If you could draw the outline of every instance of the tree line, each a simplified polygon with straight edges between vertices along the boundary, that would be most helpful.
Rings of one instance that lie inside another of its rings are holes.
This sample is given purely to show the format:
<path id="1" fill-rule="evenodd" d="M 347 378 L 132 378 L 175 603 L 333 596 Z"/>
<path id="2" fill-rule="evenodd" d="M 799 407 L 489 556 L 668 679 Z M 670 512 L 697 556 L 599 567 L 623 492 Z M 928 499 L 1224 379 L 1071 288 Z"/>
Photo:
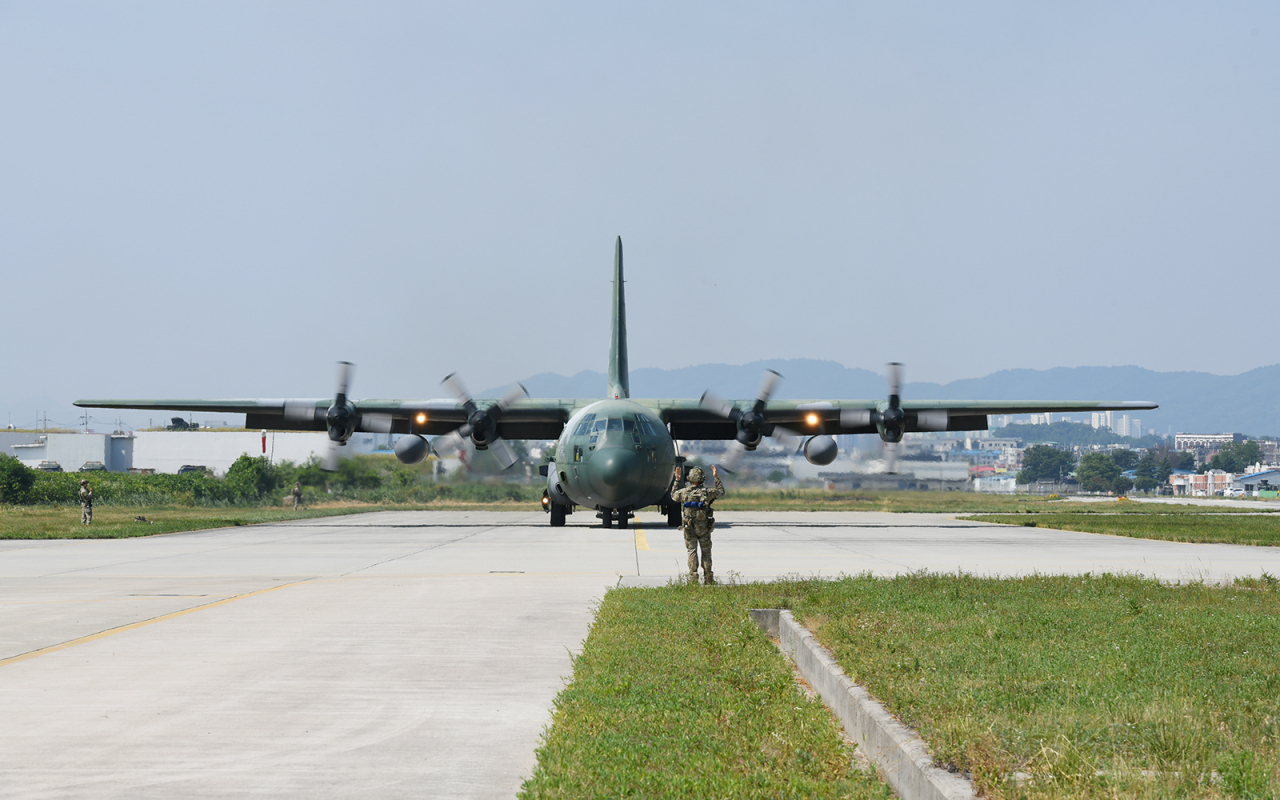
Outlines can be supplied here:
<path id="1" fill-rule="evenodd" d="M 94 489 L 95 504 L 131 506 L 257 506 L 281 504 L 295 482 L 303 485 L 305 499 L 351 500 L 375 503 L 426 503 L 439 499 L 485 502 L 509 500 L 537 502 L 542 487 L 498 482 L 475 482 L 464 480 L 437 480 L 433 474 L 433 461 L 406 467 L 390 455 L 364 455 L 342 459 L 336 472 L 325 472 L 316 457 L 300 464 L 241 455 L 221 478 L 206 472 L 191 472 L 181 475 L 98 472 L 82 473 L 48 473 L 32 469 L 11 456 L 0 454 L 0 505 L 78 504 L 79 481 L 86 477 Z"/>
<path id="2" fill-rule="evenodd" d="M 1089 453 L 1083 456 L 1077 465 L 1074 453 L 1047 445 L 1034 445 L 1024 450 L 1023 467 L 1016 476 L 1017 483 L 1024 484 L 1046 481 L 1062 482 L 1073 472 L 1081 490 L 1087 492 L 1111 492 L 1122 494 L 1134 488 L 1149 493 L 1164 484 L 1175 469 L 1192 469 L 1195 465 L 1194 455 L 1188 452 L 1171 451 L 1166 445 L 1141 452 L 1127 449 L 1113 451 L 1109 453 Z M 1121 473 L 1134 469 L 1135 477 L 1131 479 Z"/>

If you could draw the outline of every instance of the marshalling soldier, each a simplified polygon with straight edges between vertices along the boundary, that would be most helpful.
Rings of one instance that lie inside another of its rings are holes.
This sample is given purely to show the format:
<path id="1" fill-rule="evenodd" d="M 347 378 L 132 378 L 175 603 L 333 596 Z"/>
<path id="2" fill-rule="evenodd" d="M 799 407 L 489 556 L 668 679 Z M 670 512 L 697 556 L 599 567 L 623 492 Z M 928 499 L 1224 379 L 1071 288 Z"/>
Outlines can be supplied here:
<path id="1" fill-rule="evenodd" d="M 92 518 L 93 491 L 86 478 L 80 481 L 79 497 L 82 507 L 82 524 L 91 524 Z"/>
<path id="2" fill-rule="evenodd" d="M 300 482 L 296 482 L 295 485 L 291 491 L 291 496 L 293 500 L 293 510 L 297 511 L 302 504 L 303 506 L 303 492 L 300 485 Z"/>
<path id="3" fill-rule="evenodd" d="M 673 500 L 680 503 L 682 508 L 682 529 L 688 554 L 688 566 L 690 579 L 696 582 L 698 575 L 698 551 L 701 547 L 701 561 L 704 585 L 714 584 L 711 550 L 711 534 L 714 527 L 711 504 L 726 493 L 718 474 L 718 468 L 713 465 L 712 470 L 715 481 L 714 488 L 705 487 L 703 470 L 696 466 L 689 473 L 690 486 L 674 490 L 671 495 Z M 677 467 L 675 471 L 675 484 L 680 484 L 683 468 Z"/>

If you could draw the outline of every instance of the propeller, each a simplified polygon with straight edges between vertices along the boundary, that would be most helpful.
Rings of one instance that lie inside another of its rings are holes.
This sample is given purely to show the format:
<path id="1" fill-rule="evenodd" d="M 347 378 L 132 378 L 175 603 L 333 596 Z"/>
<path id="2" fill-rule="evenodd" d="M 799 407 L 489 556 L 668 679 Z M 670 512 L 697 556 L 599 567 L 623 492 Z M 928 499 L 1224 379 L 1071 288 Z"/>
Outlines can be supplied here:
<path id="1" fill-rule="evenodd" d="M 841 414 L 841 425 L 845 427 L 863 427 L 874 424 L 884 443 L 884 450 L 889 473 L 896 474 L 899 457 L 899 445 L 905 433 L 909 416 L 914 418 L 913 429 L 924 431 L 946 430 L 948 425 L 948 412 L 944 409 L 909 412 L 901 408 L 901 377 L 903 364 L 896 362 L 887 363 L 888 401 L 878 409 L 842 409 Z"/>
<path id="2" fill-rule="evenodd" d="M 479 408 L 456 373 L 451 373 L 441 383 L 452 393 L 467 412 L 468 418 L 460 427 L 436 439 L 432 449 L 441 454 L 458 450 L 469 437 L 477 450 L 491 450 L 503 469 L 507 469 L 518 460 L 510 448 L 497 434 L 496 423 L 501 414 L 516 401 L 529 395 L 524 386 L 519 384 L 493 404 L 485 408 Z"/>
<path id="3" fill-rule="evenodd" d="M 338 362 L 337 381 L 334 400 L 325 410 L 315 401 L 291 401 L 284 404 L 284 415 L 286 419 L 303 422 L 324 422 L 330 442 L 321 467 L 327 471 L 336 471 L 345 446 L 354 432 L 390 433 L 394 419 L 390 415 L 371 412 L 361 412 L 348 399 L 348 393 L 354 370 L 354 363 L 343 361 Z"/>
<path id="4" fill-rule="evenodd" d="M 771 423 L 766 418 L 767 404 L 783 377 L 777 372 L 768 368 L 763 375 L 756 399 L 751 408 L 744 410 L 708 390 L 704 392 L 699 401 L 701 408 L 736 422 L 737 431 L 720 466 L 730 472 L 734 471 L 743 454 L 756 449 L 764 436 L 773 438 L 786 448 L 794 450 L 802 439 L 801 435 L 782 426 Z"/>

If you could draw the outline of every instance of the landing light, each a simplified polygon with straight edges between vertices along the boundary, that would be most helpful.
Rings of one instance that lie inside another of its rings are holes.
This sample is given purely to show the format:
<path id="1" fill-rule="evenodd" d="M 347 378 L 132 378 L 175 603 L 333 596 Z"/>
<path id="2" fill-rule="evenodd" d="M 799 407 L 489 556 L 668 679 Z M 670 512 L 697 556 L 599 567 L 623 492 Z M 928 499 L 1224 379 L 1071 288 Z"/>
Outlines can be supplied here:
<path id="1" fill-rule="evenodd" d="M 427 417 L 425 413 L 420 413 L 416 416 L 416 420 L 418 424 L 425 424 Z"/>
<path id="2" fill-rule="evenodd" d="M 543 506 L 545 507 L 549 506 L 550 502 L 549 497 L 544 495 L 541 500 Z"/>
<path id="3" fill-rule="evenodd" d="M 806 421 L 809 426 L 816 426 L 819 422 L 819 417 L 816 413 L 811 413 L 806 416 Z"/>

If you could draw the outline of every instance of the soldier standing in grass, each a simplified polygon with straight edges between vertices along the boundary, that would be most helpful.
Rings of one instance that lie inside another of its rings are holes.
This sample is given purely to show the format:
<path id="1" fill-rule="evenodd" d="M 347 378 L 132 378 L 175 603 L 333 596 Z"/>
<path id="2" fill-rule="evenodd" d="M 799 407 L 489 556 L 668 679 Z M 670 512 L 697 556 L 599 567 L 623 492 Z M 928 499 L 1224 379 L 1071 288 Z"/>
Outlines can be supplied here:
<path id="1" fill-rule="evenodd" d="M 92 518 L 93 491 L 86 478 L 80 481 L 79 497 L 82 507 L 82 524 L 91 524 Z"/>
<path id="2" fill-rule="evenodd" d="M 297 511 L 303 504 L 303 492 L 299 482 L 296 482 L 291 492 L 291 496 L 293 500 L 293 510 Z"/>
<path id="3" fill-rule="evenodd" d="M 688 554 L 689 579 L 696 582 L 698 575 L 698 551 L 701 547 L 701 561 L 704 585 L 714 584 L 711 551 L 712 546 L 711 535 L 715 523 L 711 515 L 711 504 L 726 493 L 718 474 L 718 467 L 712 467 L 715 484 L 713 488 L 706 488 L 703 469 L 695 467 L 688 473 L 691 486 L 673 491 L 671 495 L 673 501 L 680 503 L 682 508 L 682 529 Z M 675 483 L 679 485 L 682 475 L 682 467 L 675 467 Z"/>

